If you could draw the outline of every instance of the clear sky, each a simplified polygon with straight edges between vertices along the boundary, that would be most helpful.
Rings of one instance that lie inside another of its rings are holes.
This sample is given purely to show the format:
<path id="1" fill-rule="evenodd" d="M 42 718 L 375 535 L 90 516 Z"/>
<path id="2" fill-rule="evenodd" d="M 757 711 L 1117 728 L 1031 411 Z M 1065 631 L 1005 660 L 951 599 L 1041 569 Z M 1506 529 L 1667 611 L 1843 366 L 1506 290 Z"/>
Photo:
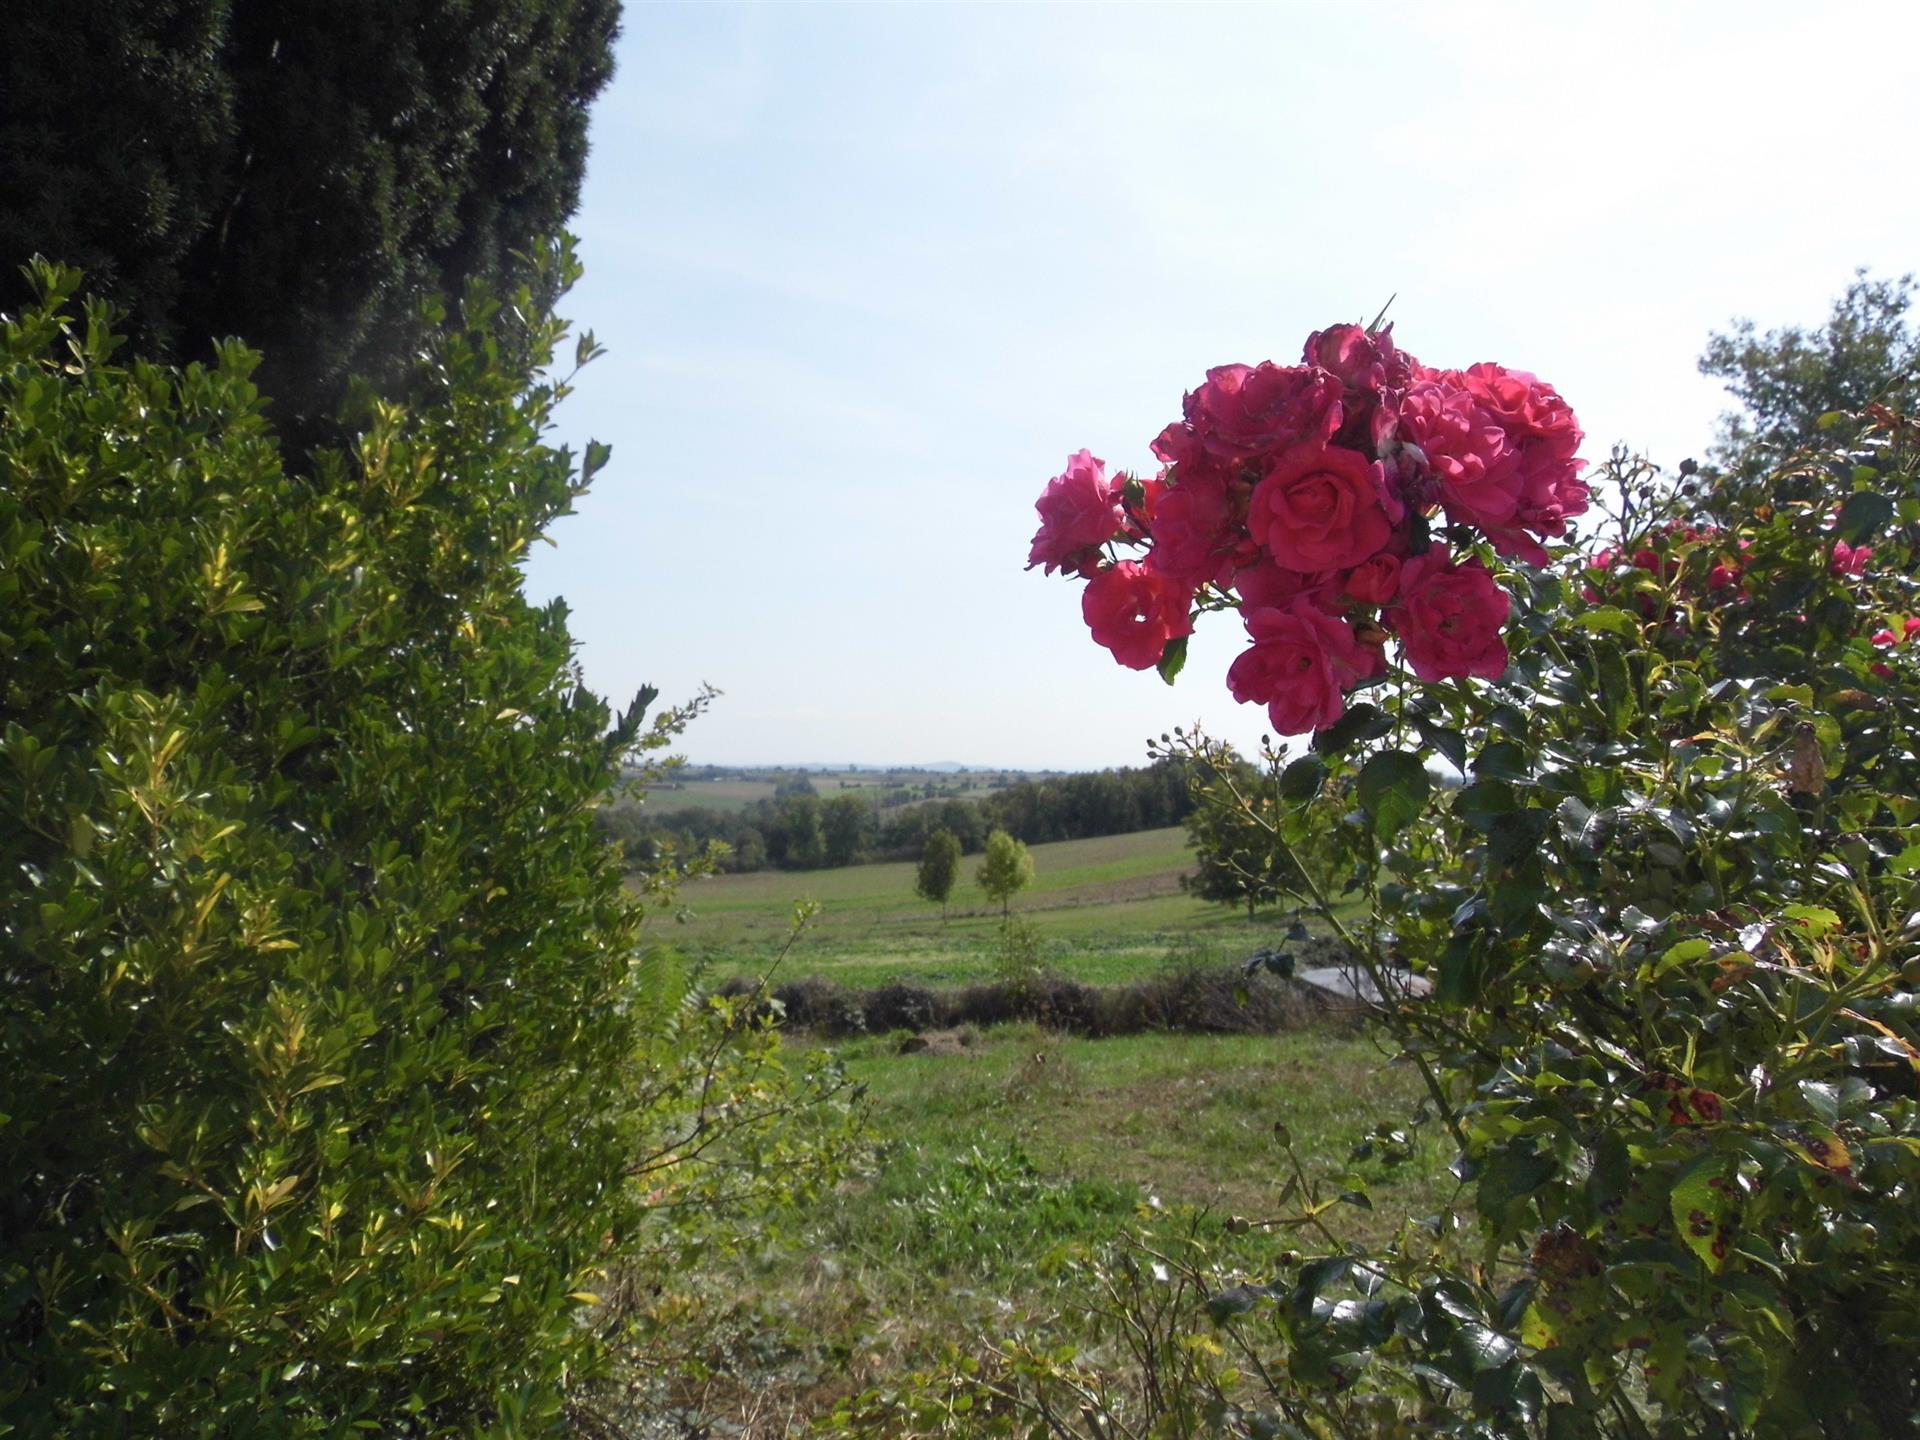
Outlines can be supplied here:
<path id="1" fill-rule="evenodd" d="M 1391 294 L 1398 341 L 1430 364 L 1506 363 L 1554 382 L 1581 416 L 1595 461 L 1621 440 L 1669 465 L 1704 448 L 1725 397 L 1694 368 L 1708 332 L 1746 314 L 1763 325 L 1819 321 L 1858 265 L 1893 274 L 1920 267 L 1920 191 L 1911 164 L 1920 97 L 1920 5 L 1470 5 L 628 5 L 618 74 L 597 106 L 579 232 L 588 273 L 566 310 L 609 348 L 562 411 L 562 438 L 611 442 L 614 461 L 528 569 L 532 592 L 566 596 L 589 683 L 618 702 L 647 680 L 682 698 L 707 681 L 726 693 L 683 744 L 697 763 L 938 762 L 1075 769 L 1144 763 L 1144 737 L 1195 720 L 1244 746 L 1265 727 L 1258 711 L 1231 703 L 1221 677 L 1244 641 L 1230 615 L 1201 628 L 1178 686 L 1122 668 L 1084 635 L 1076 585 L 1023 572 L 1039 489 L 1083 445 L 1118 468 L 1151 468 L 1150 441 L 1212 364 L 1295 360 L 1308 330 L 1372 315 Z"/>

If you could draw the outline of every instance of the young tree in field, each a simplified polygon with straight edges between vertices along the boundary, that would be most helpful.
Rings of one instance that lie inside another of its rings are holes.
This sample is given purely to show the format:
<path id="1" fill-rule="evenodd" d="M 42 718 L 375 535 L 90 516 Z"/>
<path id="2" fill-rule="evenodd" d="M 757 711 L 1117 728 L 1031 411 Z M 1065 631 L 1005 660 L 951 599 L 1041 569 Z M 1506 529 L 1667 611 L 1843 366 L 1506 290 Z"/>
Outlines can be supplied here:
<path id="1" fill-rule="evenodd" d="M 1277 903 L 1291 892 L 1285 884 L 1295 871 L 1269 827 L 1260 822 L 1274 817 L 1252 800 L 1248 809 L 1204 804 L 1187 816 L 1186 826 L 1194 855 L 1195 870 L 1181 877 L 1182 889 L 1198 898 L 1228 905 L 1245 905 L 1249 924 L 1255 920 L 1258 906 Z"/>
<path id="2" fill-rule="evenodd" d="M 1003 916 L 1010 916 L 1011 898 L 1030 884 L 1034 874 L 1032 858 L 1026 846 L 1003 830 L 996 830 L 988 836 L 985 855 L 976 875 L 978 885 L 989 897 L 1003 903 Z"/>
<path id="3" fill-rule="evenodd" d="M 612 74 L 619 0 L 278 0 L 274 3 L 20 0 L 9 5 L 0 57 L 0 311 L 28 298 L 17 270 L 33 253 L 81 267 L 122 312 L 137 353 L 154 360 L 212 361 L 217 340 L 233 335 L 265 351 L 255 375 L 284 441 L 345 438 L 331 422 L 350 373 L 388 390 L 411 371 L 425 338 L 419 301 L 434 290 L 457 298 L 468 280 L 489 279 L 503 294 L 532 273 L 521 260 L 574 213 L 586 159 L 588 106 Z"/>
<path id="4" fill-rule="evenodd" d="M 952 833 L 944 829 L 936 829 L 927 838 L 916 875 L 915 890 L 922 899 L 941 905 L 943 924 L 947 917 L 947 906 L 958 878 L 961 856 L 960 843 Z"/>

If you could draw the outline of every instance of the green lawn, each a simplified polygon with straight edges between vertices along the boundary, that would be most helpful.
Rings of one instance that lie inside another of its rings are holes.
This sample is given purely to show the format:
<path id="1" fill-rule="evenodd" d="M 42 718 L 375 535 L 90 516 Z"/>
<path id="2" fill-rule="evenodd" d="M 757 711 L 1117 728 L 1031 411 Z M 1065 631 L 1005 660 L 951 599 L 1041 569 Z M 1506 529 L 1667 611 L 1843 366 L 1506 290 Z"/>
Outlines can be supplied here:
<path id="1" fill-rule="evenodd" d="M 852 985 L 875 985 L 902 978 L 928 984 L 963 983 L 991 976 L 1002 916 L 972 882 L 980 857 L 968 856 L 947 918 L 914 894 L 914 864 L 875 864 L 809 872 L 769 872 L 705 879 L 686 886 L 681 897 L 689 917 L 664 937 L 721 975 L 763 970 L 781 950 L 796 902 L 809 898 L 821 907 L 782 965 L 782 976 L 818 975 Z M 1206 963 L 1240 958 L 1273 938 L 1278 921 L 1270 913 L 1250 927 L 1244 913 L 1183 895 L 1178 880 L 1191 867 L 1184 829 L 1176 827 L 1129 835 L 1034 846 L 1035 885 L 1015 900 L 1015 912 L 1039 933 L 1043 960 L 1057 971 L 1094 984 L 1129 979 L 1173 959 Z"/>
<path id="2" fill-rule="evenodd" d="M 1241 1273 L 1272 1274 L 1282 1251 L 1325 1241 L 1261 1223 L 1292 1211 L 1279 1195 L 1289 1164 L 1275 1125 L 1283 1126 L 1305 1169 L 1342 1189 L 1365 1184 L 1373 1208 L 1338 1205 L 1325 1217 L 1340 1238 L 1377 1240 L 1444 1205 L 1454 1190 L 1437 1140 L 1419 1134 L 1411 1158 L 1396 1167 L 1351 1162 L 1352 1147 L 1378 1121 L 1403 1122 L 1420 1087 L 1364 1039 L 1332 1029 L 1259 1038 L 1146 1035 L 1094 1042 L 1012 1025 L 981 1034 L 942 1038 L 929 1053 L 897 1054 L 898 1037 L 872 1037 L 839 1047 L 851 1075 L 866 1085 L 881 1146 L 873 1169 L 804 1216 L 796 1244 L 748 1251 L 714 1273 L 683 1277 L 662 1296 L 667 1305 L 717 1305 L 731 1316 L 738 1348 L 709 1356 L 696 1408 L 753 1436 L 793 1435 L 849 1390 L 896 1381 L 952 1343 L 970 1351 L 1018 1332 L 1052 1343 L 1080 1341 L 1094 1292 L 1081 1262 L 1130 1235 L 1162 1225 L 1191 1235 Z"/>

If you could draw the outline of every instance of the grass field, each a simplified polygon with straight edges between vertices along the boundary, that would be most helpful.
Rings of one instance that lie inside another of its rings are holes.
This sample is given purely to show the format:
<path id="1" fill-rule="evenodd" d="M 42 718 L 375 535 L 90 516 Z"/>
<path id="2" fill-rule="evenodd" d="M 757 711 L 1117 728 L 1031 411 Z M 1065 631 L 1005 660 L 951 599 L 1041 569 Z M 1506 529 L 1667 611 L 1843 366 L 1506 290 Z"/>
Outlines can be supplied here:
<path id="1" fill-rule="evenodd" d="M 656 813 L 691 808 L 735 814 L 756 801 L 773 799 L 780 781 L 804 778 L 823 800 L 844 793 L 864 794 L 873 799 L 900 787 L 918 790 L 930 786 L 942 798 L 978 799 L 1029 777 L 1017 772 L 887 771 L 863 769 L 846 771 L 767 771 L 748 776 L 708 778 L 697 773 L 686 773 L 649 789 L 646 804 Z"/>
<path id="2" fill-rule="evenodd" d="M 776 787 L 772 781 L 728 779 L 675 782 L 649 789 L 646 800 L 649 813 L 666 812 L 681 809 L 698 809 L 734 813 L 759 800 L 772 800 Z"/>
<path id="3" fill-rule="evenodd" d="M 1288 1247 L 1379 1239 L 1446 1204 L 1454 1189 L 1435 1138 L 1421 1133 L 1397 1168 L 1353 1162 L 1353 1146 L 1378 1122 L 1405 1123 L 1419 1086 L 1363 1037 L 1327 1021 L 1315 1029 L 1264 1037 L 1151 1033 L 1090 1041 L 1017 1025 L 923 1036 L 926 1048 L 903 1053 L 903 1035 L 869 1035 L 836 1044 L 836 1055 L 867 1094 L 878 1145 L 870 1169 L 800 1216 L 787 1245 L 766 1240 L 692 1270 L 660 1294 L 670 1314 L 702 1314 L 712 1348 L 688 1370 L 699 1382 L 659 1396 L 714 1432 L 748 1437 L 799 1436 L 843 1394 L 897 1382 L 953 1344 L 974 1352 L 1017 1333 L 1048 1344 L 1102 1345 L 1087 1317 L 1095 1296 L 1086 1263 L 1146 1231 L 1183 1237 L 1238 1274 L 1271 1276 Z M 979 857 L 968 857 L 948 921 L 914 894 L 912 864 L 717 877 L 685 887 L 685 918 L 662 929 L 712 976 L 764 972 L 786 945 L 795 902 L 809 898 L 821 908 L 781 962 L 781 979 L 817 975 L 854 987 L 905 979 L 936 986 L 992 976 L 1002 916 L 972 883 Z M 1050 969 L 1093 984 L 1129 981 L 1166 964 L 1228 962 L 1278 938 L 1290 917 L 1268 913 L 1250 927 L 1243 912 L 1186 897 L 1178 882 L 1191 863 L 1183 828 L 1034 847 L 1035 883 L 1015 903 Z M 1372 1205 L 1336 1205 L 1326 1214 L 1334 1240 L 1265 1225 L 1290 1211 L 1280 1192 L 1291 1167 L 1287 1144 L 1306 1172 L 1338 1193 L 1365 1187 Z"/>
<path id="4" fill-rule="evenodd" d="M 796 1435 L 842 1393 L 897 1380 L 953 1342 L 969 1349 L 1018 1333 L 1053 1342 L 1084 1343 L 1090 1280 L 1081 1263 L 1130 1234 L 1159 1225 L 1190 1233 L 1224 1262 L 1249 1275 L 1271 1275 L 1283 1249 L 1313 1242 L 1289 1230 L 1229 1226 L 1230 1217 L 1273 1218 L 1287 1160 L 1274 1126 L 1281 1124 L 1308 1171 L 1368 1186 L 1373 1208 L 1338 1206 L 1327 1215 L 1341 1238 L 1376 1240 L 1445 1204 L 1453 1189 L 1438 1146 L 1423 1138 L 1398 1167 L 1351 1163 L 1351 1148 L 1376 1121 L 1403 1119 L 1419 1086 L 1361 1037 L 1329 1030 L 1268 1037 L 1139 1036 L 1090 1042 L 1011 1025 L 926 1053 L 900 1055 L 891 1036 L 851 1042 L 839 1050 L 851 1074 L 867 1086 L 881 1147 L 873 1170 L 806 1216 L 796 1245 L 759 1251 L 701 1282 L 733 1306 L 744 1349 L 716 1357 L 694 1406 L 748 1436 Z"/>
<path id="5" fill-rule="evenodd" d="M 716 976 L 762 971 L 783 948 L 795 902 L 809 898 L 821 908 L 782 963 L 782 976 L 817 975 L 851 985 L 873 985 L 904 978 L 927 984 L 963 983 L 991 976 L 1000 932 L 1001 911 L 974 886 L 978 857 L 966 857 L 948 918 L 914 894 L 914 864 L 876 864 L 810 872 L 768 872 L 708 878 L 689 885 L 681 894 L 689 919 L 662 934 L 694 959 L 708 963 Z M 1273 937 L 1274 917 L 1250 927 L 1243 912 L 1187 897 L 1179 881 L 1191 864 L 1184 828 L 1034 846 L 1035 884 L 1015 900 L 1015 910 L 1040 936 L 1041 959 L 1056 971 L 1094 984 L 1123 980 L 1170 961 L 1212 962 L 1241 957 Z"/>

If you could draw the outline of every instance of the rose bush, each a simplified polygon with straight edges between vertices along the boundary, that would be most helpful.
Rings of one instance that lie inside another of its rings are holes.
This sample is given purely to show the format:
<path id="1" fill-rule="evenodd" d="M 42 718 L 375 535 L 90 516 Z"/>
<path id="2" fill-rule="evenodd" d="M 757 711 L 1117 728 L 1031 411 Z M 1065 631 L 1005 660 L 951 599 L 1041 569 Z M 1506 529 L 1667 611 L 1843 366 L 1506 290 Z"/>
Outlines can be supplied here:
<path id="1" fill-rule="evenodd" d="M 1129 1435 L 1826 1440 L 1920 1434 L 1920 789 L 1919 700 L 1920 426 L 1884 407 L 1840 417 L 1765 483 L 1677 492 L 1617 453 L 1604 478 L 1621 500 L 1608 550 L 1534 569 L 1589 501 L 1572 413 L 1547 386 L 1496 366 L 1435 373 L 1349 326 L 1313 337 L 1301 375 L 1262 374 L 1258 403 L 1239 404 L 1256 372 L 1216 371 L 1156 447 L 1169 472 L 1127 487 L 1126 522 L 1108 542 L 1154 551 L 1153 487 L 1181 488 L 1183 467 L 1226 466 L 1226 514 L 1236 514 L 1295 446 L 1350 452 L 1296 511 L 1223 527 L 1214 549 L 1233 579 L 1199 586 L 1199 609 L 1239 607 L 1254 642 L 1228 674 L 1236 698 L 1268 705 L 1281 732 L 1316 732 L 1305 754 L 1272 753 L 1258 794 L 1225 747 L 1188 735 L 1167 746 L 1214 772 L 1203 801 L 1268 835 L 1270 872 L 1346 943 L 1382 998 L 1375 1015 L 1428 1092 L 1424 1108 L 1355 1152 L 1405 1154 L 1417 1126 L 1445 1132 L 1459 1199 L 1371 1251 L 1344 1240 L 1329 1212 L 1369 1202 L 1362 1184 L 1292 1171 L 1264 1267 L 1162 1226 L 1089 1267 L 1093 1295 L 1150 1380 L 1131 1391 L 1068 1354 L 1023 1340 L 928 1384 L 943 1425 L 978 1402 L 1047 1435 Z M 1283 522 L 1297 517 L 1312 545 L 1360 513 L 1359 462 L 1404 512 L 1377 553 L 1313 571 Z M 1339 411 L 1303 403 L 1338 381 Z"/>

